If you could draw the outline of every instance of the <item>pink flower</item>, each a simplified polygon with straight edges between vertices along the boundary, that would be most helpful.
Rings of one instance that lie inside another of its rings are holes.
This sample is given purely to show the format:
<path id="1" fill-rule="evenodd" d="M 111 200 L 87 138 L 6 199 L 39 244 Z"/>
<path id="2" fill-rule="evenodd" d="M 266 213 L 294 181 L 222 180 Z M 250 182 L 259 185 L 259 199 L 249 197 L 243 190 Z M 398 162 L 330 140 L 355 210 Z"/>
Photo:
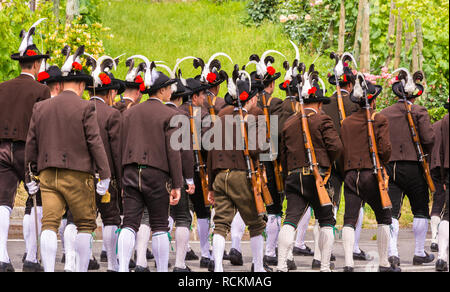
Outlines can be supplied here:
<path id="1" fill-rule="evenodd" d="M 388 67 L 384 66 L 386 67 L 384 67 L 380 70 L 384 73 L 388 73 L 389 70 Z"/>

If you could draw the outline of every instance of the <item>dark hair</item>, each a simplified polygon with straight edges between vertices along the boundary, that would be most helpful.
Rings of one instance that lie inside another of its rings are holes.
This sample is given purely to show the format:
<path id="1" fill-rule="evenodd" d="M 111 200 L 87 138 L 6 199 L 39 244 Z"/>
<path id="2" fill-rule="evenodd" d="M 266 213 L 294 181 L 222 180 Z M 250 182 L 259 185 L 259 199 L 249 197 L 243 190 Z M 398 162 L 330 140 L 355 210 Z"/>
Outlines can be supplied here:
<path id="1" fill-rule="evenodd" d="M 31 69 L 36 61 L 41 61 L 39 60 L 34 60 L 32 61 L 19 61 L 19 66 L 20 64 L 21 69 Z"/>
<path id="2" fill-rule="evenodd" d="M 53 91 L 57 84 L 61 84 L 62 87 L 62 82 L 52 82 L 46 85 L 51 89 L 49 90 Z"/>

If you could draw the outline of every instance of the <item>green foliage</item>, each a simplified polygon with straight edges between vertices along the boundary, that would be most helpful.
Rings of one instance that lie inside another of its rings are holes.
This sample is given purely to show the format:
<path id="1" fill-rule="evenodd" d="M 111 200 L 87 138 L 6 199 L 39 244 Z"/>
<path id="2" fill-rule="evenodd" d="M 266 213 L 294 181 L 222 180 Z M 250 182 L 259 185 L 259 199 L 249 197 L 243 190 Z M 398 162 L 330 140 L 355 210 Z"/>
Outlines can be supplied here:
<path id="1" fill-rule="evenodd" d="M 246 9 L 249 17 L 244 20 L 244 23 L 249 24 L 254 24 L 258 26 L 265 20 L 274 20 L 275 14 L 277 10 L 280 1 L 276 0 L 253 0 L 248 2 Z"/>
<path id="2" fill-rule="evenodd" d="M 440 120 L 447 114 L 448 114 L 448 110 L 443 107 L 436 107 L 428 110 L 428 112 L 430 116 L 432 123 L 434 123 Z"/>

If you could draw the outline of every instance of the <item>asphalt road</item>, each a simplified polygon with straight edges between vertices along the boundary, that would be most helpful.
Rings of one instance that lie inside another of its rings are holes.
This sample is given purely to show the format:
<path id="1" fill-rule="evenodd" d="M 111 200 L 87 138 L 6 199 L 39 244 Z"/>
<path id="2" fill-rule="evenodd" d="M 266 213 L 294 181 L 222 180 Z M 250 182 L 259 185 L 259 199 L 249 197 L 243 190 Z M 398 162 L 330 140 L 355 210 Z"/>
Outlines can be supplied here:
<path id="1" fill-rule="evenodd" d="M 434 262 L 432 263 L 420 266 L 413 266 L 412 261 L 414 254 L 414 238 L 412 230 L 402 229 L 399 235 L 399 250 L 401 261 L 401 267 L 403 272 L 434 272 Z M 375 260 L 371 262 L 355 261 L 355 271 L 359 272 L 376 271 L 378 266 L 377 257 L 377 246 L 376 241 L 372 239 L 376 233 L 376 229 L 364 229 L 360 243 L 360 248 L 366 252 L 374 256 Z M 12 239 L 8 241 L 8 249 L 10 257 L 17 272 L 22 271 L 22 265 L 21 261 L 25 248 L 23 240 L 19 239 Z M 244 257 L 244 265 L 236 267 L 231 265 L 228 261 L 224 261 L 224 272 L 246 272 L 250 271 L 251 265 L 251 253 L 249 241 L 242 241 L 242 249 Z M 336 239 L 333 252 L 337 259 L 335 263 L 336 267 L 335 272 L 342 272 L 344 265 L 344 253 L 341 239 Z M 296 256 L 295 260 L 297 267 L 297 272 L 313 272 L 311 265 L 312 257 Z M 199 261 L 190 261 L 186 263 L 194 272 L 207 272 L 206 269 L 200 268 Z M 95 241 L 93 245 L 95 255 L 99 261 L 102 243 L 101 241 Z M 64 265 L 60 263 L 61 255 L 61 248 L 58 248 L 56 271 L 63 271 Z M 314 248 L 312 231 L 308 231 L 306 237 L 306 243 L 310 248 Z M 198 241 L 191 241 L 191 246 L 198 256 L 200 254 Z M 169 262 L 173 265 L 175 261 L 175 252 L 171 250 Z M 156 271 L 155 267 L 154 260 L 149 260 L 148 264 L 152 272 Z M 100 272 L 106 271 L 107 267 L 107 263 L 101 263 Z M 430 240 L 426 240 L 426 251 L 429 252 Z M 229 250 L 231 243 L 227 241 L 225 249 Z M 174 249 L 175 243 L 171 242 Z M 58 246 L 61 247 L 60 241 Z M 430 234 L 426 238 L 430 238 Z M 437 253 L 433 254 L 437 257 Z"/>

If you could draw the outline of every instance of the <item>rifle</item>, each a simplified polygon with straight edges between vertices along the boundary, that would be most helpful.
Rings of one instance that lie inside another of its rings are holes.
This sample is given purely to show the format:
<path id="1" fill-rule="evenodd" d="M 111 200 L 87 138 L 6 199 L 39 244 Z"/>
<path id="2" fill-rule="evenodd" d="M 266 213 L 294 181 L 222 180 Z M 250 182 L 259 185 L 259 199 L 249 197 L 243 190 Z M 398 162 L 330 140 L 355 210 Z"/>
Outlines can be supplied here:
<path id="1" fill-rule="evenodd" d="M 366 114 L 367 120 L 369 144 L 369 149 L 373 164 L 373 172 L 376 176 L 378 181 L 378 187 L 380 192 L 381 202 L 383 209 L 392 209 L 392 204 L 388 192 L 387 186 L 388 182 L 388 176 L 385 168 L 383 168 L 379 158 L 378 152 L 374 130 L 373 126 L 374 120 L 372 117 L 370 110 L 371 108 L 369 102 L 367 98 L 366 91 L 364 91 L 365 105 Z"/>
<path id="2" fill-rule="evenodd" d="M 213 102 L 211 98 L 212 97 L 212 93 L 208 91 L 207 93 L 207 97 L 209 108 L 209 112 L 211 116 L 212 122 L 215 122 L 216 115 Z"/>
<path id="3" fill-rule="evenodd" d="M 211 205 L 208 199 L 208 178 L 206 172 L 206 166 L 203 160 L 199 146 L 197 133 L 194 120 L 193 111 L 192 100 L 188 101 L 189 110 L 189 114 L 191 134 L 193 137 L 193 149 L 195 161 L 195 170 L 199 175 L 201 182 L 201 184 L 203 195 L 205 207 L 209 207 Z"/>
<path id="4" fill-rule="evenodd" d="M 256 207 L 257 212 L 259 216 L 266 218 L 266 209 L 264 205 L 263 199 L 259 190 L 258 189 L 258 185 L 257 178 L 255 172 L 253 161 L 250 156 L 248 148 L 248 141 L 247 130 L 246 130 L 244 117 L 243 115 L 242 104 L 239 97 L 239 90 L 236 85 L 237 96 L 238 110 L 240 118 L 240 124 L 241 136 L 243 137 L 244 155 L 246 161 L 247 169 L 247 178 L 251 181 L 252 189 L 255 201 Z"/>
<path id="5" fill-rule="evenodd" d="M 304 142 L 304 146 L 307 153 L 308 162 L 310 169 L 313 173 L 315 180 L 316 187 L 320 203 L 322 207 L 327 206 L 332 204 L 325 186 L 324 180 L 320 174 L 318 165 L 310 133 L 309 128 L 308 119 L 304 107 L 304 101 L 302 95 L 302 88 L 303 81 L 299 81 L 297 86 L 299 94 L 299 107 L 301 115 L 302 129 L 302 133 Z"/>
<path id="6" fill-rule="evenodd" d="M 277 160 L 276 159 L 272 161 L 274 166 L 275 177 L 276 185 L 278 193 L 282 194 L 284 192 L 284 188 L 283 179 L 281 171 L 281 167 Z M 271 137 L 270 124 L 270 119 L 268 109 L 268 107 L 265 94 L 263 92 L 261 96 L 262 97 L 262 101 L 264 114 L 265 116 L 267 129 L 266 134 L 267 134 L 267 138 L 270 142 L 271 147 L 272 145 Z M 292 102 L 292 106 L 294 106 L 293 104 Z M 272 147 L 269 148 L 272 149 Z"/>
<path id="7" fill-rule="evenodd" d="M 427 155 L 425 155 L 421 144 L 420 139 L 417 133 L 416 127 L 413 120 L 411 112 L 411 106 L 408 102 L 405 96 L 404 97 L 404 102 L 405 108 L 407 112 L 407 118 L 409 125 L 410 130 L 412 137 L 413 142 L 415 146 L 419 162 L 421 163 L 424 171 L 424 175 L 428 185 L 431 192 L 431 193 L 435 193 L 436 189 L 433 180 L 432 181 L 429 165 L 426 159 L 425 159 Z"/>

